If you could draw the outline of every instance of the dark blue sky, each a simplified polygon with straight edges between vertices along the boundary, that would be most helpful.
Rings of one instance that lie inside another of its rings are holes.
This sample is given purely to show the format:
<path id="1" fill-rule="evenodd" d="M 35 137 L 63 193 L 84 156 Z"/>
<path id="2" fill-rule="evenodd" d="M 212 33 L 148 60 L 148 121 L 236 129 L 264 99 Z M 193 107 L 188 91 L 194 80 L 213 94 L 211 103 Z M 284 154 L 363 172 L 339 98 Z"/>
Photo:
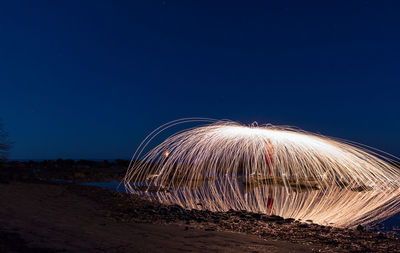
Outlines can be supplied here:
<path id="1" fill-rule="evenodd" d="M 229 119 L 246 123 L 254 122 L 292 125 L 311 131 L 356 141 L 380 148 L 400 157 L 400 29 L 400 7 L 393 2 L 379 1 L 263 1 L 73 1 L 15 1 L 2 1 L 0 5 L 0 115 L 15 145 L 11 155 L 11 159 L 31 159 L 78 158 L 97 159 L 130 158 L 140 141 L 152 130 L 162 123 L 179 118 L 196 116 Z"/>

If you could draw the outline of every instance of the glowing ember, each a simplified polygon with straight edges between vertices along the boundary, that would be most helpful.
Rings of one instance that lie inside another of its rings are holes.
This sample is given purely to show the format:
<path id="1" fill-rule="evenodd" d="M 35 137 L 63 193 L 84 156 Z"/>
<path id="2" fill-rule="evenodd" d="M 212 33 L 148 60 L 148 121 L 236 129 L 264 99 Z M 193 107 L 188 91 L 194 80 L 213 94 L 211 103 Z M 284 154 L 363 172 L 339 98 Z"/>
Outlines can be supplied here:
<path id="1" fill-rule="evenodd" d="M 163 155 L 166 159 L 169 155 L 170 154 L 168 150 L 166 150 L 163 154 Z"/>

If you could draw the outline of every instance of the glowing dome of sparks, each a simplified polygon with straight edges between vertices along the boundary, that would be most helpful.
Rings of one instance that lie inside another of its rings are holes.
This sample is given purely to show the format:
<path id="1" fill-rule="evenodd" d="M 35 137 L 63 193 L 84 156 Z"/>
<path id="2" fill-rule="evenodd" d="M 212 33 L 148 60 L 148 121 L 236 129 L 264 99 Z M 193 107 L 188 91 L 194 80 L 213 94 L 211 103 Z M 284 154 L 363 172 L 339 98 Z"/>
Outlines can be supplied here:
<path id="1" fill-rule="evenodd" d="M 162 126 L 151 133 L 139 147 L 133 158 L 124 180 L 127 190 L 132 193 L 145 195 L 150 199 L 169 204 L 177 204 L 190 209 L 205 209 L 213 211 L 242 210 L 278 215 L 283 217 L 314 221 L 319 224 L 338 226 L 355 226 L 359 224 L 369 224 L 383 220 L 397 212 L 400 200 L 400 169 L 394 165 L 386 158 L 358 145 L 290 128 L 269 125 L 263 126 L 246 126 L 230 121 L 220 121 L 176 133 L 142 156 L 144 149 L 155 136 L 169 127 L 187 122 L 206 121 L 208 119 L 185 119 L 171 122 Z"/>

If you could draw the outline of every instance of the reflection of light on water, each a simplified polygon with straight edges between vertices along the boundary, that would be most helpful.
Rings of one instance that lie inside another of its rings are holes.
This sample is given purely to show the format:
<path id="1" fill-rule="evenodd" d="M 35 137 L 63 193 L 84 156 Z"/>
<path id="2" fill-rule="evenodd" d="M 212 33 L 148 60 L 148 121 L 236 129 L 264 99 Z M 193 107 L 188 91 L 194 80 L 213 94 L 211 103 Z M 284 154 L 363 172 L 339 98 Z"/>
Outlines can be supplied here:
<path id="1" fill-rule="evenodd" d="M 297 190 L 293 189 L 288 193 L 286 187 L 278 185 L 273 186 L 269 185 L 246 186 L 240 182 L 237 178 L 231 179 L 227 179 L 220 175 L 215 181 L 205 181 L 196 188 L 184 186 L 176 187 L 170 187 L 168 192 L 162 191 L 153 191 L 148 193 L 151 199 L 169 204 L 178 204 L 189 209 L 205 209 L 213 211 L 244 210 L 251 212 L 271 214 L 277 215 L 287 218 L 291 217 L 303 220 L 312 220 L 316 223 L 326 225 L 333 224 L 338 226 L 345 225 L 351 225 L 369 217 L 371 214 L 377 218 L 381 215 L 380 208 L 381 202 L 378 200 L 390 198 L 399 194 L 399 190 L 387 191 L 354 191 L 338 187 L 334 187 L 326 190 L 307 188 Z M 227 191 L 224 186 L 229 181 L 233 188 L 237 186 L 240 190 L 239 192 L 233 191 Z M 201 203 L 201 208 L 199 208 L 199 203 Z"/>
<path id="2" fill-rule="evenodd" d="M 310 220 L 322 224 L 333 223 L 337 226 L 352 226 L 380 221 L 397 212 L 400 194 L 399 169 L 389 163 L 388 159 L 356 145 L 334 140 L 326 137 L 282 127 L 267 126 L 261 127 L 255 126 L 249 127 L 226 121 L 178 132 L 145 154 L 141 154 L 145 147 L 163 128 L 158 129 L 145 139 L 135 154 L 124 180 L 128 192 L 146 195 L 151 199 L 171 204 L 178 204 L 186 208 L 198 208 L 198 202 L 205 209 L 216 211 L 225 211 L 231 209 L 265 213 L 272 213 L 288 218 Z M 180 122 L 175 121 L 162 127 L 167 128 Z M 137 186 L 134 182 L 141 182 L 145 185 Z"/>
<path id="3" fill-rule="evenodd" d="M 337 210 L 334 212 L 323 208 L 324 204 L 322 198 L 326 198 L 324 194 L 321 194 L 320 190 L 306 190 L 301 192 L 293 193 L 289 196 L 284 197 L 284 202 L 278 197 L 281 192 L 282 194 L 282 187 L 277 186 L 271 188 L 267 197 L 264 208 L 266 214 L 273 214 L 285 217 L 297 217 L 297 219 L 306 220 L 313 220 L 314 223 L 325 224 L 334 223 L 335 219 L 334 215 L 331 214 L 332 220 L 326 220 L 327 212 L 339 213 L 343 210 Z M 318 216 L 323 217 L 321 221 L 315 219 L 316 215 L 315 212 L 310 211 L 310 212 L 305 211 L 301 214 L 298 212 L 288 213 L 284 213 L 285 209 L 283 205 L 293 203 L 300 200 L 309 203 L 309 209 L 314 209 L 313 206 L 320 206 Z M 82 183 L 82 185 L 95 186 L 111 190 L 117 192 L 125 192 L 125 189 L 119 181 L 112 181 L 108 182 L 94 182 Z M 361 195 L 368 194 L 362 198 L 362 202 L 355 201 L 357 206 L 365 207 L 364 203 L 372 194 L 368 192 L 361 193 L 357 192 L 349 192 L 342 189 L 338 189 L 334 192 L 340 197 L 341 195 L 352 195 L 352 198 L 356 200 Z M 153 200 L 159 199 L 164 194 L 182 194 L 182 191 L 195 191 L 191 194 L 196 194 L 196 189 L 190 189 L 182 187 L 173 187 L 170 192 L 161 194 L 156 191 L 148 191 L 147 194 L 153 196 Z M 400 227 L 400 212 L 383 223 L 385 229 L 390 230 L 394 227 Z M 238 182 L 241 190 L 242 198 L 245 203 L 254 202 L 255 198 L 254 193 L 249 192 L 244 185 Z M 193 209 L 200 209 L 213 208 L 213 206 L 205 206 L 208 202 L 201 199 L 196 203 L 192 202 L 183 204 L 192 206 Z M 350 207 L 358 216 L 361 216 L 357 209 L 359 207 Z M 131 185 L 134 187 L 147 185 L 144 183 L 136 183 Z M 252 211 L 255 212 L 263 212 L 258 209 Z M 349 212 L 350 219 L 354 214 Z M 203 186 L 205 186 L 209 182 L 203 182 Z M 333 202 L 336 198 L 336 195 L 334 197 Z M 286 195 L 284 191 L 282 195 Z M 374 197 L 379 198 L 379 195 Z M 223 196 L 220 197 L 223 201 Z M 336 219 L 342 218 L 340 216 Z M 350 206 L 352 203 L 348 203 Z"/>

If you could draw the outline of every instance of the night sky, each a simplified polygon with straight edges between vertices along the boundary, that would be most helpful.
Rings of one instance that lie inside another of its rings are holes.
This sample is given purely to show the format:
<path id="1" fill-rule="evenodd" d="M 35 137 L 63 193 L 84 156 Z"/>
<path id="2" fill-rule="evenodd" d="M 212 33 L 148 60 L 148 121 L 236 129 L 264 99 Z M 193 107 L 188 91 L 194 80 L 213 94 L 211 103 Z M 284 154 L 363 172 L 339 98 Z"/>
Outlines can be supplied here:
<path id="1" fill-rule="evenodd" d="M 390 1 L 236 1 L 14 1 L 2 1 L 0 6 L 0 117 L 15 144 L 10 159 L 54 159 L 58 158 L 89 159 L 129 159 L 142 139 L 157 126 L 171 120 L 187 117 L 205 117 L 238 121 L 248 124 L 254 122 L 296 126 L 306 130 L 360 142 L 400 156 L 400 6 Z"/>

